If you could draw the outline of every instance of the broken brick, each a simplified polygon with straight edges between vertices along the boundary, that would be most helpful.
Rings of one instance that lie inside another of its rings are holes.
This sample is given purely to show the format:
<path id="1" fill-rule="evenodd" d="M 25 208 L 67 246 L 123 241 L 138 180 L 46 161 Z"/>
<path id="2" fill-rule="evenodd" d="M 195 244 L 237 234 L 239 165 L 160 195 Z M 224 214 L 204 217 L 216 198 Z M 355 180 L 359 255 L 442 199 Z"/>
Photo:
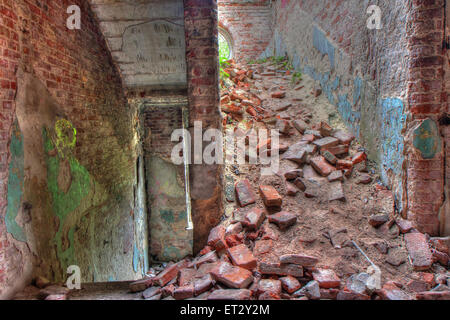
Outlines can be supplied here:
<path id="1" fill-rule="evenodd" d="M 336 169 L 327 162 L 323 156 L 319 156 L 315 157 L 312 157 L 310 161 L 313 168 L 321 175 L 326 177 L 327 176 L 332 172 L 336 170 Z"/>
<path id="2" fill-rule="evenodd" d="M 327 150 L 336 156 L 340 156 L 343 155 L 348 154 L 349 150 L 349 146 L 343 145 L 338 145 L 332 147 L 324 148 L 324 150 Z"/>
<path id="3" fill-rule="evenodd" d="M 372 177 L 370 175 L 366 174 L 361 174 L 357 181 L 357 184 L 368 184 L 372 182 Z"/>
<path id="4" fill-rule="evenodd" d="M 301 139 L 301 141 L 309 142 L 309 143 L 314 141 L 315 140 L 315 136 L 311 134 L 305 134 Z"/>
<path id="5" fill-rule="evenodd" d="M 238 234 L 243 230 L 243 226 L 241 222 L 237 222 L 237 223 L 230 224 L 226 229 L 226 236 L 234 234 Z"/>
<path id="6" fill-rule="evenodd" d="M 312 267 L 316 265 L 318 261 L 318 258 L 311 256 L 300 254 L 285 254 L 280 257 L 280 262 L 283 263 L 288 263 L 300 265 L 304 267 Z"/>
<path id="7" fill-rule="evenodd" d="M 284 134 L 289 134 L 291 126 L 290 128 L 290 126 L 289 121 L 281 119 L 278 119 L 276 123 L 276 129 L 278 129 L 278 131 Z"/>
<path id="8" fill-rule="evenodd" d="M 250 270 L 256 268 L 257 264 L 257 262 L 253 254 L 247 247 L 245 244 L 241 244 L 239 245 L 238 245 L 228 249 L 228 254 L 230 257 L 234 265 Z"/>
<path id="9" fill-rule="evenodd" d="M 238 200 L 241 207 L 244 207 L 248 205 L 252 204 L 256 202 L 256 197 L 254 192 L 250 183 L 247 179 L 243 179 L 245 180 L 238 181 L 235 186 L 237 197 Z"/>
<path id="10" fill-rule="evenodd" d="M 263 210 L 259 208 L 253 208 L 246 214 L 244 223 L 245 227 L 249 229 L 250 230 L 258 230 L 265 218 L 265 215 Z"/>
<path id="11" fill-rule="evenodd" d="M 299 191 L 296 187 L 296 186 L 291 183 L 287 182 L 286 185 L 286 194 L 289 196 L 296 196 Z"/>
<path id="12" fill-rule="evenodd" d="M 351 134 L 342 130 L 338 130 L 334 132 L 332 136 L 336 138 L 343 144 L 349 144 L 356 138 Z"/>
<path id="13" fill-rule="evenodd" d="M 194 295 L 197 296 L 203 293 L 208 291 L 212 288 L 214 283 L 212 278 L 210 274 L 207 274 L 207 275 L 200 279 L 195 280 L 194 285 Z"/>
<path id="14" fill-rule="evenodd" d="M 280 207 L 282 204 L 282 198 L 274 187 L 265 185 L 261 185 L 259 188 L 261 196 L 263 200 L 265 205 L 268 207 Z"/>
<path id="15" fill-rule="evenodd" d="M 147 289 L 142 293 L 142 295 L 144 299 L 148 299 L 154 296 L 159 294 L 161 292 L 161 288 L 157 287 L 151 287 Z"/>
<path id="16" fill-rule="evenodd" d="M 395 221 L 397 225 L 398 226 L 401 233 L 407 233 L 413 229 L 413 225 L 409 220 L 399 219 Z"/>
<path id="17" fill-rule="evenodd" d="M 302 277 L 303 275 L 303 267 L 298 265 L 292 264 L 283 264 L 276 262 L 271 262 L 261 261 L 258 265 L 258 270 L 261 274 L 270 275 L 287 276 L 289 275 L 295 277 Z"/>
<path id="18" fill-rule="evenodd" d="M 344 181 L 344 177 L 342 172 L 341 170 L 337 170 L 330 173 L 327 178 L 329 182 L 342 181 Z"/>
<path id="19" fill-rule="evenodd" d="M 282 287 L 287 293 L 291 294 L 300 289 L 301 287 L 301 285 L 299 281 L 295 278 L 291 276 L 287 276 L 279 279 L 281 282 Z"/>
<path id="20" fill-rule="evenodd" d="M 432 254 L 428 245 L 428 243 L 425 235 L 421 233 L 406 233 L 405 236 L 406 247 L 407 247 L 412 264 L 415 270 L 425 270 L 430 268 L 432 264 Z"/>
<path id="21" fill-rule="evenodd" d="M 385 214 L 376 214 L 370 216 L 368 221 L 371 226 L 376 228 L 389 221 L 389 215 Z"/>
<path id="22" fill-rule="evenodd" d="M 183 266 L 179 263 L 174 263 L 176 264 L 169 265 L 165 270 L 160 273 L 155 277 L 154 276 L 153 282 L 157 284 L 162 287 L 177 277 L 181 266 Z"/>
<path id="23" fill-rule="evenodd" d="M 297 220 L 297 217 L 293 214 L 289 212 L 283 211 L 282 211 L 269 216 L 269 222 L 276 224 L 281 230 L 284 230 L 291 226 L 295 224 Z"/>
<path id="24" fill-rule="evenodd" d="M 215 248 L 215 250 L 219 251 L 225 248 L 226 248 L 225 233 L 225 229 L 223 226 L 219 225 L 212 229 L 210 232 L 207 243 L 210 246 Z"/>
<path id="25" fill-rule="evenodd" d="M 307 143 L 303 141 L 300 142 L 290 146 L 288 150 L 283 154 L 282 159 L 290 160 L 299 164 L 303 164 L 305 162 L 306 158 L 308 152 L 306 147 Z"/>
<path id="26" fill-rule="evenodd" d="M 280 280 L 268 279 L 261 279 L 258 283 L 258 288 L 257 290 L 259 294 L 261 294 L 265 292 L 269 292 L 274 293 L 277 295 L 281 295 L 281 282 Z"/>
<path id="27" fill-rule="evenodd" d="M 324 149 L 335 146 L 339 144 L 339 140 L 333 137 L 327 137 L 317 140 L 314 141 L 313 144 L 318 146 L 320 149 L 324 148 Z"/>
<path id="28" fill-rule="evenodd" d="M 336 164 L 336 169 L 341 170 L 346 170 L 351 169 L 353 168 L 353 164 L 352 161 L 348 160 L 338 160 Z"/>
<path id="29" fill-rule="evenodd" d="M 184 268 L 179 271 L 178 280 L 178 285 L 181 287 L 185 286 L 191 283 L 194 279 L 197 274 L 196 270 L 192 268 Z"/>
<path id="30" fill-rule="evenodd" d="M 294 128 L 302 134 L 304 134 L 305 131 L 308 130 L 309 127 L 307 123 L 302 120 L 294 120 L 293 123 Z"/>
<path id="31" fill-rule="evenodd" d="M 211 271 L 211 275 L 213 276 L 215 280 L 231 288 L 240 289 L 248 287 L 253 280 L 252 273 L 247 269 L 236 266 L 234 266 L 227 262 L 220 262 L 218 266 Z"/>
<path id="32" fill-rule="evenodd" d="M 261 255 L 267 253 L 271 251 L 273 247 L 273 241 L 268 239 L 269 240 L 259 240 L 255 242 L 254 251 L 253 249 L 254 255 Z"/>
<path id="33" fill-rule="evenodd" d="M 182 300 L 186 299 L 191 298 L 194 296 L 194 288 L 193 284 L 192 284 L 176 288 L 173 292 L 173 297 L 177 300 Z"/>
<path id="34" fill-rule="evenodd" d="M 332 288 L 336 288 L 340 287 L 340 278 L 336 275 L 334 271 L 330 269 L 317 269 L 311 274 L 313 275 L 313 279 L 319 283 L 320 288 L 324 288 L 327 289 Z"/>
<path id="35" fill-rule="evenodd" d="M 322 156 L 331 164 L 336 164 L 338 160 L 336 156 L 329 151 L 327 150 L 323 150 L 325 151 L 321 152 Z"/>
<path id="36" fill-rule="evenodd" d="M 273 92 L 271 95 L 272 98 L 282 99 L 283 98 L 286 96 L 286 92 L 284 91 L 276 91 L 278 92 Z"/>
<path id="37" fill-rule="evenodd" d="M 334 182 L 330 183 L 330 188 L 329 201 L 336 201 L 334 200 L 344 201 L 346 200 L 345 195 L 343 189 L 342 183 L 338 181 L 336 182 Z"/>
<path id="38" fill-rule="evenodd" d="M 323 121 L 322 121 L 319 126 L 319 130 L 321 134 L 323 137 L 327 137 L 331 135 L 333 130 L 331 126 L 327 123 Z"/>
<path id="39" fill-rule="evenodd" d="M 233 234 L 225 237 L 225 240 L 228 247 L 233 247 L 238 245 L 242 243 L 243 238 L 244 237 L 238 234 Z"/>
<path id="40" fill-rule="evenodd" d="M 293 180 L 299 177 L 303 177 L 303 170 L 301 169 L 295 169 L 287 171 L 284 173 L 284 177 L 288 180 Z"/>
<path id="41" fill-rule="evenodd" d="M 147 279 L 143 279 L 135 281 L 131 283 L 130 284 L 130 292 L 134 293 L 135 292 L 140 292 L 145 290 L 153 284 L 153 278 L 145 278 Z"/>
<path id="42" fill-rule="evenodd" d="M 366 153 L 362 151 L 357 153 L 353 156 L 352 161 L 353 165 L 355 165 L 364 161 L 367 159 Z"/>
<path id="43" fill-rule="evenodd" d="M 302 179 L 303 178 L 298 178 L 296 179 L 295 179 L 293 183 L 294 183 L 294 184 L 299 190 L 304 191 L 306 190 L 306 186 Z"/>

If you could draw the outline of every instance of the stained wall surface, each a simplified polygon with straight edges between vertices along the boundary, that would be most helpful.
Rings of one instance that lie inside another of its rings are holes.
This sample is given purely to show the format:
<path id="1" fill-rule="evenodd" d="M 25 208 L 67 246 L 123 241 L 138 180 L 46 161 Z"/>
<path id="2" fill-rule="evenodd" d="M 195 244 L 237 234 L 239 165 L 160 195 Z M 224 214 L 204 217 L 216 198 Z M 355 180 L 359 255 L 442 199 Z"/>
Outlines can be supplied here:
<path id="1" fill-rule="evenodd" d="M 78 0 L 69 2 L 61 0 L 42 2 L 23 0 L 1 0 L 0 5 L 0 114 L 1 118 L 0 259 L 0 297 L 7 297 L 37 275 L 42 275 L 53 281 L 66 281 L 68 265 L 79 265 L 83 281 L 102 281 L 140 278 L 146 267 L 146 246 L 144 242 L 146 226 L 142 222 L 142 201 L 138 201 L 137 166 L 136 138 L 133 132 L 135 118 L 133 110 L 127 106 L 120 79 L 105 42 L 87 2 Z M 69 30 L 66 25 L 67 9 L 72 3 L 81 7 L 81 30 Z"/>

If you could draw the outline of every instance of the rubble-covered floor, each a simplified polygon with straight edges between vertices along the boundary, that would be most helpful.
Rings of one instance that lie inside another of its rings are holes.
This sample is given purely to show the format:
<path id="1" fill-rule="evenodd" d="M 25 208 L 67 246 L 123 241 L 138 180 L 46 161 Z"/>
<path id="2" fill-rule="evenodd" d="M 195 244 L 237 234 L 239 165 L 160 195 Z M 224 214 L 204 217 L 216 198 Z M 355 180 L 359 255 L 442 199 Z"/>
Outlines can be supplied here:
<path id="1" fill-rule="evenodd" d="M 225 165 L 225 211 L 221 225 L 211 231 L 207 247 L 197 257 L 169 265 L 163 272 L 132 284 L 122 283 L 83 285 L 84 290 L 70 293 L 47 290 L 30 289 L 17 298 L 36 297 L 83 299 L 330 299 L 450 299 L 449 282 L 449 239 L 431 239 L 413 229 L 410 223 L 395 214 L 392 193 L 381 185 L 376 169 L 366 158 L 364 150 L 345 128 L 334 106 L 330 105 L 312 79 L 290 71 L 287 62 L 281 59 L 270 59 L 244 67 L 233 63 L 224 71 L 231 76 L 222 80 L 221 106 L 224 116 L 224 129 L 233 129 L 236 136 L 244 136 L 252 129 L 277 129 L 283 133 L 280 137 L 281 168 L 271 176 L 261 176 L 260 165 L 245 165 L 229 164 Z M 381 272 L 381 288 L 367 281 L 370 263 L 353 244 L 356 243 Z M 261 150 L 271 143 L 258 140 L 258 146 Z"/>

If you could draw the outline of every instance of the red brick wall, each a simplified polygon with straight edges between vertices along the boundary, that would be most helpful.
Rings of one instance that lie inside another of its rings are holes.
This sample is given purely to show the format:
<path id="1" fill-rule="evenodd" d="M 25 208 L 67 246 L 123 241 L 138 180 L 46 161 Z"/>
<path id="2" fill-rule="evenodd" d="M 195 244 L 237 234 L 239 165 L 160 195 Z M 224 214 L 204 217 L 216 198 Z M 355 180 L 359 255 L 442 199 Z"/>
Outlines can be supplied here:
<path id="1" fill-rule="evenodd" d="M 194 121 L 202 121 L 203 129 L 214 128 L 221 128 L 221 117 L 219 107 L 218 69 L 217 26 L 217 4 L 215 0 L 184 0 L 185 13 L 186 51 L 188 84 L 189 128 L 193 127 Z M 193 221 L 194 225 L 194 252 L 198 252 L 206 243 L 210 229 L 217 225 L 222 214 L 222 168 L 218 165 L 190 165 L 190 179 Z"/>
<path id="2" fill-rule="evenodd" d="M 443 49 L 445 17 L 445 0 L 411 0 L 410 24 L 414 28 L 409 28 L 409 41 L 408 45 L 411 51 L 411 58 L 409 67 L 408 90 L 407 94 L 409 107 L 413 120 L 430 118 L 437 122 L 447 112 L 447 97 L 444 70 L 444 60 L 445 53 Z M 444 171 L 445 146 L 433 159 L 423 159 L 419 153 L 409 153 L 408 158 L 407 174 L 408 198 L 408 218 L 414 221 L 420 231 L 435 235 L 439 235 L 439 211 L 443 203 L 444 197 L 445 169 Z"/>
<path id="3" fill-rule="evenodd" d="M 179 142 L 172 142 L 171 139 L 172 131 L 183 128 L 182 111 L 180 107 L 152 107 L 144 111 L 144 122 L 145 130 L 150 130 L 150 134 L 148 144 L 145 144 L 146 152 L 152 152 L 161 155 L 166 159 L 170 159 L 173 147 Z"/>
<path id="4" fill-rule="evenodd" d="M 246 61 L 258 58 L 260 54 L 264 51 L 269 43 L 272 36 L 272 21 L 271 9 L 269 0 L 240 1 L 234 0 L 218 0 L 219 16 L 219 25 L 227 31 L 232 36 L 234 53 L 236 59 Z"/>
<path id="5" fill-rule="evenodd" d="M 113 65 L 104 40 L 85 0 L 58 0 L 46 1 L 24 0 L 0 0 L 0 196 L 0 297 L 7 295 L 10 289 L 22 276 L 20 263 L 14 266 L 14 257 L 10 254 L 19 254 L 13 247 L 12 240 L 6 233 L 4 222 L 6 204 L 9 153 L 8 148 L 11 132 L 11 126 L 15 117 L 16 71 L 20 65 L 42 82 L 68 118 L 78 130 L 77 138 L 76 157 L 100 183 L 107 185 L 114 181 L 125 181 L 133 171 L 134 163 L 115 159 L 115 155 L 126 149 L 131 150 L 131 121 L 122 92 L 121 81 Z M 66 26 L 67 7 L 73 4 L 80 5 L 82 12 L 82 30 L 68 30 Z M 120 193 L 120 191 L 113 184 L 110 191 Z"/>

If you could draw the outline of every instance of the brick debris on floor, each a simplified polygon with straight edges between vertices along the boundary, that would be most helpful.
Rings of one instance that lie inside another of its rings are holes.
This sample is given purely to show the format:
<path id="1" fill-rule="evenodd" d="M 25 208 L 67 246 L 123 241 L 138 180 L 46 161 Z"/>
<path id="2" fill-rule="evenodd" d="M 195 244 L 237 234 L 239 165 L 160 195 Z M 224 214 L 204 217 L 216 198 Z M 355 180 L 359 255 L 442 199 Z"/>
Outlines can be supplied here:
<path id="1" fill-rule="evenodd" d="M 336 299 L 340 300 L 401 299 L 450 299 L 449 248 L 450 238 L 431 238 L 421 233 L 394 211 L 392 193 L 382 186 L 363 149 L 341 123 L 338 115 L 323 97 L 321 88 L 305 76 L 300 77 L 289 70 L 288 63 L 282 60 L 270 59 L 264 62 L 245 66 L 230 61 L 224 71 L 231 76 L 222 80 L 221 107 L 224 117 L 224 127 L 233 129 L 236 136 L 252 136 L 251 129 L 279 129 L 281 169 L 272 176 L 260 177 L 259 165 L 226 165 L 226 210 L 222 223 L 211 231 L 206 247 L 194 258 L 171 264 L 159 275 L 130 284 L 131 291 L 143 291 L 146 298 L 182 299 L 227 299 L 234 300 L 257 299 Z M 381 288 L 373 284 L 367 271 L 370 263 L 354 245 L 354 240 L 381 270 Z M 266 148 L 271 152 L 271 141 L 258 141 L 257 153 Z M 315 111 L 312 105 L 319 105 Z"/>
<path id="2" fill-rule="evenodd" d="M 310 78 L 293 73 L 285 60 L 269 59 L 263 62 L 242 66 L 231 60 L 225 70 L 229 77 L 222 80 L 221 107 L 224 117 L 224 129 L 233 129 L 236 136 L 252 135 L 251 129 L 278 129 L 280 133 L 280 170 L 269 176 L 260 176 L 260 165 L 226 164 L 225 211 L 221 224 L 211 230 L 207 244 L 196 257 L 189 257 L 176 263 L 170 263 L 160 272 L 130 284 L 130 291 L 135 294 L 142 291 L 142 299 L 155 300 L 163 299 L 258 300 L 276 299 L 301 300 L 335 299 L 340 300 L 431 300 L 450 299 L 449 247 L 450 238 L 431 238 L 417 230 L 394 209 L 392 193 L 381 184 L 376 170 L 354 136 L 346 130 L 333 106 L 329 104 L 321 89 Z M 41 288 L 39 297 L 49 299 L 65 299 L 67 291 L 49 284 L 35 283 Z M 381 286 L 377 286 L 369 272 L 372 262 L 381 270 Z M 266 148 L 272 152 L 270 139 L 258 142 L 257 153 Z"/>

